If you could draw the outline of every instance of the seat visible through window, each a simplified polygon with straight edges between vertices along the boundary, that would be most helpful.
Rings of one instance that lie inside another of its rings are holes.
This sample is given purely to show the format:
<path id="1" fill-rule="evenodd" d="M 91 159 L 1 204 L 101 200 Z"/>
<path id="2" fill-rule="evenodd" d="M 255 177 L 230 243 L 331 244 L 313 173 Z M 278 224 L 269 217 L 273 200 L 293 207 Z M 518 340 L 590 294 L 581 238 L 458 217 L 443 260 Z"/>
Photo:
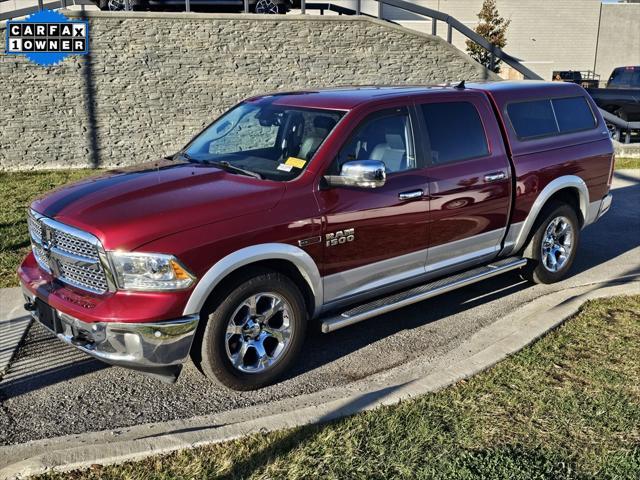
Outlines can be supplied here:
<path id="1" fill-rule="evenodd" d="M 404 109 L 384 116 L 377 116 L 367 121 L 358 128 L 355 134 L 343 148 L 332 168 L 332 174 L 339 174 L 342 165 L 347 162 L 357 160 L 373 160 L 382 161 L 385 165 L 387 173 L 391 173 L 416 168 L 416 161 L 413 152 L 413 141 L 408 113 Z"/>

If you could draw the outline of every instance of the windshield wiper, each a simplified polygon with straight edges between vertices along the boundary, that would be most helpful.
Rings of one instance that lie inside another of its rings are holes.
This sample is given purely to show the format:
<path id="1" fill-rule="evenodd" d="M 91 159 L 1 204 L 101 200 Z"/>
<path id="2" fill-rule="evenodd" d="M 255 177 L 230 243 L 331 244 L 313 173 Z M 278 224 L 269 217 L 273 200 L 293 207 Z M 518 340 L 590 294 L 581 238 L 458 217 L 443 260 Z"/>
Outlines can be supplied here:
<path id="1" fill-rule="evenodd" d="M 182 158 L 186 160 L 191 163 L 195 163 L 215 166 L 229 172 L 237 173 L 259 179 L 263 179 L 262 175 L 258 173 L 235 166 L 231 164 L 227 161 L 221 161 L 205 160 L 195 159 L 185 152 L 180 152 L 173 157 Z"/>
<path id="2" fill-rule="evenodd" d="M 263 179 L 262 175 L 256 172 L 244 169 L 231 164 L 226 161 L 220 161 L 220 162 L 208 160 L 203 160 L 199 162 L 215 166 L 229 172 L 237 173 L 259 179 Z"/>

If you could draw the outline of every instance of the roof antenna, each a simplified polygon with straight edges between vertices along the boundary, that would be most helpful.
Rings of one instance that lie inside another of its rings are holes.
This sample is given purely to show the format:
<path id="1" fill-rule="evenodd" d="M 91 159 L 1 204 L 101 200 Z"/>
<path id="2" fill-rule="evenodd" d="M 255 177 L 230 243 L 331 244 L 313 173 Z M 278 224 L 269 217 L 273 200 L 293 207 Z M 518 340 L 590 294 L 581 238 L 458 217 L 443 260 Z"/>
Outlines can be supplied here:
<path id="1" fill-rule="evenodd" d="M 465 80 L 462 80 L 459 84 L 454 87 L 454 88 L 459 89 L 465 89 Z"/>

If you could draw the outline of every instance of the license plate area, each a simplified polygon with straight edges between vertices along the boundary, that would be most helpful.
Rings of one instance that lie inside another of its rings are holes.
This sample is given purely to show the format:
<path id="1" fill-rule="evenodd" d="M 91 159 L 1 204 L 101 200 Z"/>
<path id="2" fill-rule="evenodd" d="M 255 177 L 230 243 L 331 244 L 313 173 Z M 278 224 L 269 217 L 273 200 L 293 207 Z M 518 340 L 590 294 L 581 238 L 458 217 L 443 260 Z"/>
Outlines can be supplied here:
<path id="1" fill-rule="evenodd" d="M 41 324 L 54 333 L 58 334 L 62 332 L 62 328 L 61 323 L 54 309 L 44 302 L 37 298 L 35 300 L 36 309 L 35 311 L 37 319 Z"/>

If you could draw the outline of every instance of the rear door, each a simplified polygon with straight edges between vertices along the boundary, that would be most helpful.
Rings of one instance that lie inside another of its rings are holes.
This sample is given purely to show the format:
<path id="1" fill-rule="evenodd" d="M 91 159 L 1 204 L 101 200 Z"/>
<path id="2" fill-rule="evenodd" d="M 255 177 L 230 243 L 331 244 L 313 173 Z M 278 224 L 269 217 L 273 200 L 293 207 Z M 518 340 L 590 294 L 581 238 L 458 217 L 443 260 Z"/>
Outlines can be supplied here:
<path id="1" fill-rule="evenodd" d="M 485 261 L 497 255 L 506 231 L 511 205 L 511 169 L 497 121 L 487 98 L 481 92 L 463 91 L 426 96 L 416 103 L 421 124 L 423 147 L 427 153 L 429 185 L 428 256 L 426 272 L 447 272 Z"/>

